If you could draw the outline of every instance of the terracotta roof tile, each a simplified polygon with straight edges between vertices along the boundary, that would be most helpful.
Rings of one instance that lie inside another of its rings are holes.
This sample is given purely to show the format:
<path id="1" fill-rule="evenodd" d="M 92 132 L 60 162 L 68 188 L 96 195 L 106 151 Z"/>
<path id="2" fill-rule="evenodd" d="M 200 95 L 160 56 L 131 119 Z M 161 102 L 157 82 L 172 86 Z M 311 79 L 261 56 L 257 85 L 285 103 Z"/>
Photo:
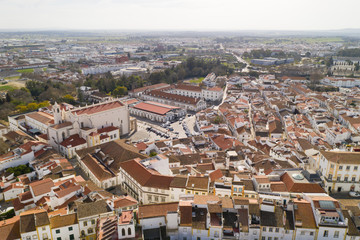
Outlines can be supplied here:
<path id="1" fill-rule="evenodd" d="M 163 189 L 169 189 L 170 185 L 172 181 L 173 177 L 157 174 L 153 171 L 150 171 L 143 166 L 140 162 L 140 159 L 136 159 L 132 160 L 126 161 L 120 164 L 121 168 L 123 169 L 141 185 L 145 187 L 151 187 Z"/>
<path id="2" fill-rule="evenodd" d="M 72 225 L 77 224 L 77 217 L 76 213 L 71 213 L 73 214 L 63 215 L 57 215 L 50 218 L 50 225 L 52 229 L 59 228 Z"/>
<path id="3" fill-rule="evenodd" d="M 178 208 L 178 202 L 174 202 L 172 203 L 160 203 L 156 204 L 146 205 L 139 206 L 139 213 L 138 215 L 139 219 L 149 218 L 156 217 L 165 216 L 170 212 L 177 212 Z"/>
<path id="4" fill-rule="evenodd" d="M 114 102 L 109 102 L 93 105 L 89 106 L 79 109 L 74 110 L 71 112 L 78 115 L 87 114 L 94 114 L 99 112 L 106 111 L 112 109 L 118 108 L 124 106 L 120 101 L 112 101 Z"/>
<path id="5" fill-rule="evenodd" d="M 92 156 L 89 154 L 88 154 L 83 158 L 81 160 L 91 172 L 92 173 L 93 173 L 98 180 L 101 181 L 114 177 L 112 173 L 100 163 Z"/>
<path id="6" fill-rule="evenodd" d="M 300 183 L 294 182 L 290 175 L 287 172 L 283 174 L 280 179 L 284 182 L 289 192 L 300 193 L 325 193 L 324 189 L 318 184 L 316 183 Z"/>
<path id="7" fill-rule="evenodd" d="M 81 145 L 86 143 L 86 140 L 80 137 L 79 134 L 76 134 L 72 135 L 66 139 L 62 142 L 59 144 L 67 148 L 69 147 L 73 147 Z"/>
<path id="8" fill-rule="evenodd" d="M 51 189 L 54 185 L 53 181 L 50 179 L 45 179 L 43 180 L 42 180 L 30 183 L 29 186 L 32 190 L 35 196 L 37 196 L 45 194 L 51 191 Z"/>

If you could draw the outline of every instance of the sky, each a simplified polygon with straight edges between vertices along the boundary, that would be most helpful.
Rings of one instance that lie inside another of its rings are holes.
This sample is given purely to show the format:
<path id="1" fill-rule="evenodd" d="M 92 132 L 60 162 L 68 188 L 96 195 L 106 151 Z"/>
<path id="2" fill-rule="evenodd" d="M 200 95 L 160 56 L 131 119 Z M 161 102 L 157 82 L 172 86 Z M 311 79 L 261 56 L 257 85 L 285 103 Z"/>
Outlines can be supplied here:
<path id="1" fill-rule="evenodd" d="M 360 18 L 358 14 L 360 7 L 360 0 L 262 0 L 214 0 L 0 0 L 0 29 L 17 30 L 193 30 L 198 31 L 221 30 L 225 31 L 232 30 L 330 30 L 360 28 Z"/>

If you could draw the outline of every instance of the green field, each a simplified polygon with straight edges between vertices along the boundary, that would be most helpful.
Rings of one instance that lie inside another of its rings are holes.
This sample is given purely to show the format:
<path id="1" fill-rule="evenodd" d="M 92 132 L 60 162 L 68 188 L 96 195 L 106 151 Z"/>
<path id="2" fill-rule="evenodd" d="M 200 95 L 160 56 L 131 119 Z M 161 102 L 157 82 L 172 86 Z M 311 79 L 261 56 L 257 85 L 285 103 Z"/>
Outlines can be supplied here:
<path id="1" fill-rule="evenodd" d="M 10 91 L 16 89 L 16 87 L 9 85 L 0 85 L 0 91 Z"/>
<path id="2" fill-rule="evenodd" d="M 287 37 L 271 38 L 273 37 L 266 38 L 262 38 L 258 37 L 260 38 L 245 38 L 249 41 L 266 44 L 272 44 L 279 43 L 284 44 L 305 43 L 311 44 L 318 43 L 337 42 L 344 42 L 344 39 L 340 37 Z"/>
<path id="3" fill-rule="evenodd" d="M 7 80 L 10 80 L 11 81 L 20 79 L 20 76 L 14 76 L 10 77 L 6 77 L 3 79 Z"/>
<path id="4" fill-rule="evenodd" d="M 191 80 L 188 82 L 193 83 L 200 84 L 204 79 L 204 77 L 202 77 L 200 78 Z"/>
<path id="5" fill-rule="evenodd" d="M 22 73 L 33 73 L 34 71 L 35 70 L 31 68 L 29 69 L 25 69 L 17 70 L 17 72 Z"/>

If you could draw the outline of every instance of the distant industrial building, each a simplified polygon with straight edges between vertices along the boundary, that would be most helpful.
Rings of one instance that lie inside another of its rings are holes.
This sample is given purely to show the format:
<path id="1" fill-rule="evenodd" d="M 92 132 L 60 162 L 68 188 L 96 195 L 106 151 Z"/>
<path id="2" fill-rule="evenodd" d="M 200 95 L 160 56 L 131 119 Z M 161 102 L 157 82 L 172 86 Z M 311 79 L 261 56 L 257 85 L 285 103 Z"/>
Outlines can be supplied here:
<path id="1" fill-rule="evenodd" d="M 292 58 L 282 59 L 272 58 L 268 57 L 270 58 L 258 59 L 252 59 L 251 62 L 253 64 L 266 66 L 273 65 L 278 65 L 292 63 L 294 62 L 294 59 Z"/>

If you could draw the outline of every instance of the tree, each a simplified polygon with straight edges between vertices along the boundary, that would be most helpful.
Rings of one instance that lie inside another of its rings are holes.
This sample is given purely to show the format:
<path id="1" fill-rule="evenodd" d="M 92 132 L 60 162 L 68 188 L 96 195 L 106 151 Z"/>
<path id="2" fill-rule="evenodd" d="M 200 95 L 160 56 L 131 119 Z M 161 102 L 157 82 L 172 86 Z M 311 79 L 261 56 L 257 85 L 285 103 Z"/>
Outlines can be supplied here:
<path id="1" fill-rule="evenodd" d="M 5 142 L 1 137 L 0 140 L 0 154 L 4 154 L 8 152 L 9 147 L 7 143 L 5 143 Z"/>
<path id="2" fill-rule="evenodd" d="M 333 64 L 333 59 L 331 56 L 330 58 L 326 60 L 326 65 L 327 67 L 331 67 Z"/>
<path id="3" fill-rule="evenodd" d="M 26 82 L 26 87 L 30 92 L 32 96 L 37 97 L 43 92 L 47 89 L 45 89 L 45 84 L 41 82 L 31 80 Z"/>
<path id="4" fill-rule="evenodd" d="M 64 98 L 62 98 L 64 102 L 71 104 L 75 104 L 75 100 L 74 97 L 69 94 L 66 95 L 62 97 Z"/>
<path id="5" fill-rule="evenodd" d="M 320 80 L 324 78 L 324 75 L 323 75 L 319 73 L 314 73 L 310 75 L 310 79 L 314 84 L 318 84 Z"/>
<path id="6" fill-rule="evenodd" d="M 357 71 L 359 71 L 360 69 L 360 67 L 359 62 L 357 62 L 353 65 L 355 66 L 354 70 Z"/>
<path id="7" fill-rule="evenodd" d="M 259 77 L 259 73 L 255 71 L 250 71 L 249 74 L 250 76 L 258 78 Z"/>
<path id="8" fill-rule="evenodd" d="M 216 124 L 220 124 L 222 121 L 221 117 L 220 116 L 216 116 L 214 120 L 212 121 Z"/>
<path id="9" fill-rule="evenodd" d="M 153 151 L 151 152 L 150 152 L 149 156 L 152 157 L 156 156 L 157 154 L 157 152 Z"/>
<path id="10" fill-rule="evenodd" d="M 113 90 L 112 95 L 115 97 L 120 97 L 126 95 L 128 90 L 127 89 L 127 88 L 123 86 L 119 86 L 117 87 Z"/>
<path id="11" fill-rule="evenodd" d="M 11 97 L 9 93 L 6 93 L 6 102 L 11 102 Z"/>

